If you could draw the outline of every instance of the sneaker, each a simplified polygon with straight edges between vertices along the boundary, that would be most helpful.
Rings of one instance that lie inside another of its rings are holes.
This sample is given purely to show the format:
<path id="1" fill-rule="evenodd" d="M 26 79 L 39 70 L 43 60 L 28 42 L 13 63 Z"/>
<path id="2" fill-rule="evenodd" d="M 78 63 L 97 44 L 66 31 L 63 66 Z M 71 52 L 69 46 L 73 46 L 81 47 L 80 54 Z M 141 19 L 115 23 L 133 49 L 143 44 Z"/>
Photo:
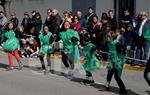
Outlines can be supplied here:
<path id="1" fill-rule="evenodd" d="M 48 73 L 50 72 L 51 68 L 50 66 L 47 66 L 47 69 L 46 69 Z"/>
<path id="2" fill-rule="evenodd" d="M 47 75 L 48 73 L 48 71 L 47 70 L 43 70 L 44 75 Z"/>
<path id="3" fill-rule="evenodd" d="M 15 68 L 13 67 L 9 67 L 5 70 L 7 71 L 11 71 Z"/>
<path id="4" fill-rule="evenodd" d="M 105 86 L 104 86 L 107 91 L 111 90 L 110 89 L 110 83 L 108 82 L 106 82 Z"/>
<path id="5" fill-rule="evenodd" d="M 110 87 L 105 85 L 106 86 L 104 86 L 107 91 L 111 90 L 110 89 Z"/>
<path id="6" fill-rule="evenodd" d="M 70 76 L 73 75 L 73 70 L 70 69 L 68 72 L 69 77 Z"/>
<path id="7" fill-rule="evenodd" d="M 22 62 L 20 62 L 18 69 L 18 70 L 22 70 L 23 66 Z"/>
<path id="8" fill-rule="evenodd" d="M 72 80 L 74 79 L 74 74 L 70 75 L 67 75 L 67 79 Z"/>
<path id="9" fill-rule="evenodd" d="M 69 71 L 69 69 L 67 67 L 65 70 L 65 75 L 68 75 Z"/>

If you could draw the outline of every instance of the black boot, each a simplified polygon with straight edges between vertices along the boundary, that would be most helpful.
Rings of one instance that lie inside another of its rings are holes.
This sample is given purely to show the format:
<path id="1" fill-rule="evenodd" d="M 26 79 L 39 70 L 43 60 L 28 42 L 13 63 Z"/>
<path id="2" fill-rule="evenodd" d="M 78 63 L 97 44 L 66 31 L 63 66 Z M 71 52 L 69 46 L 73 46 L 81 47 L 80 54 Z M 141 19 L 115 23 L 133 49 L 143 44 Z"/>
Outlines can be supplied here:
<path id="1" fill-rule="evenodd" d="M 118 92 L 122 95 L 127 95 L 127 91 L 125 90 L 121 90 Z"/>
<path id="2" fill-rule="evenodd" d="M 90 81 L 86 79 L 82 81 L 81 84 L 86 85 L 90 85 Z"/>

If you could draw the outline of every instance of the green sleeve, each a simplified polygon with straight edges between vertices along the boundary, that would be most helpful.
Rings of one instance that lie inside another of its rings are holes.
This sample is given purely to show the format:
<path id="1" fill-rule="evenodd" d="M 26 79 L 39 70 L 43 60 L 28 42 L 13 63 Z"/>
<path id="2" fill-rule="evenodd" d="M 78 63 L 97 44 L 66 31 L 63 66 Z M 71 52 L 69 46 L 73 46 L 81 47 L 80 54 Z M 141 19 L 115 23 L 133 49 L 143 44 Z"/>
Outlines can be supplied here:
<path id="1" fill-rule="evenodd" d="M 147 30 L 143 32 L 144 38 L 148 40 L 150 43 L 150 29 L 145 29 Z"/>
<path id="2" fill-rule="evenodd" d="M 73 37 L 75 37 L 79 42 L 80 40 L 80 36 L 79 38 L 78 32 L 74 31 L 73 30 L 74 34 Z"/>
<path id="3" fill-rule="evenodd" d="M 59 38 L 62 39 L 62 32 L 59 33 Z"/>

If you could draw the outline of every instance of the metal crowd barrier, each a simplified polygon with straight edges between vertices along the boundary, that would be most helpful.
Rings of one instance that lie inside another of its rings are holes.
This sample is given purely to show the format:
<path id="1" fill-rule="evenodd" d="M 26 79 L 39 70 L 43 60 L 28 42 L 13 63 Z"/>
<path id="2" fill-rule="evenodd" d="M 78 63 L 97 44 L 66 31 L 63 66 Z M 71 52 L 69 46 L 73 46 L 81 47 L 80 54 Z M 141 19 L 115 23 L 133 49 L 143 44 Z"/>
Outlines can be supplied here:
<path id="1" fill-rule="evenodd" d="M 148 62 L 146 60 L 142 60 L 138 59 L 125 56 L 125 60 L 126 59 L 132 60 L 145 63 Z M 101 51 L 99 52 L 105 54 L 110 55 L 108 52 Z"/>

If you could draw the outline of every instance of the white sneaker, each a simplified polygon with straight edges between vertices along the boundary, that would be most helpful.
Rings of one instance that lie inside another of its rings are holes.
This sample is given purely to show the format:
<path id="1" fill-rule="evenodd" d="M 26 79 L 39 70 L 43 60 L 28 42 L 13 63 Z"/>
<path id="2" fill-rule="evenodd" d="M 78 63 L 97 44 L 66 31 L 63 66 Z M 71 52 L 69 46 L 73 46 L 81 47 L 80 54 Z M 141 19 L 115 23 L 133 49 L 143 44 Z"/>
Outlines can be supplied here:
<path id="1" fill-rule="evenodd" d="M 69 74 L 68 76 L 67 74 L 67 79 L 71 80 L 74 79 L 74 74 Z"/>
<path id="2" fill-rule="evenodd" d="M 69 71 L 69 68 L 66 68 L 64 73 L 66 74 L 64 75 L 68 75 Z"/>
<path id="3" fill-rule="evenodd" d="M 68 73 L 67 78 L 71 80 L 74 78 L 74 74 L 73 70 L 70 69 Z"/>
<path id="4" fill-rule="evenodd" d="M 73 75 L 73 73 L 74 73 L 72 69 L 70 69 L 68 73 L 68 75 Z"/>
<path id="5" fill-rule="evenodd" d="M 50 66 L 47 66 L 47 71 L 50 72 L 51 68 Z"/>
<path id="6" fill-rule="evenodd" d="M 22 62 L 20 62 L 19 65 L 18 70 L 22 70 L 23 66 Z"/>

